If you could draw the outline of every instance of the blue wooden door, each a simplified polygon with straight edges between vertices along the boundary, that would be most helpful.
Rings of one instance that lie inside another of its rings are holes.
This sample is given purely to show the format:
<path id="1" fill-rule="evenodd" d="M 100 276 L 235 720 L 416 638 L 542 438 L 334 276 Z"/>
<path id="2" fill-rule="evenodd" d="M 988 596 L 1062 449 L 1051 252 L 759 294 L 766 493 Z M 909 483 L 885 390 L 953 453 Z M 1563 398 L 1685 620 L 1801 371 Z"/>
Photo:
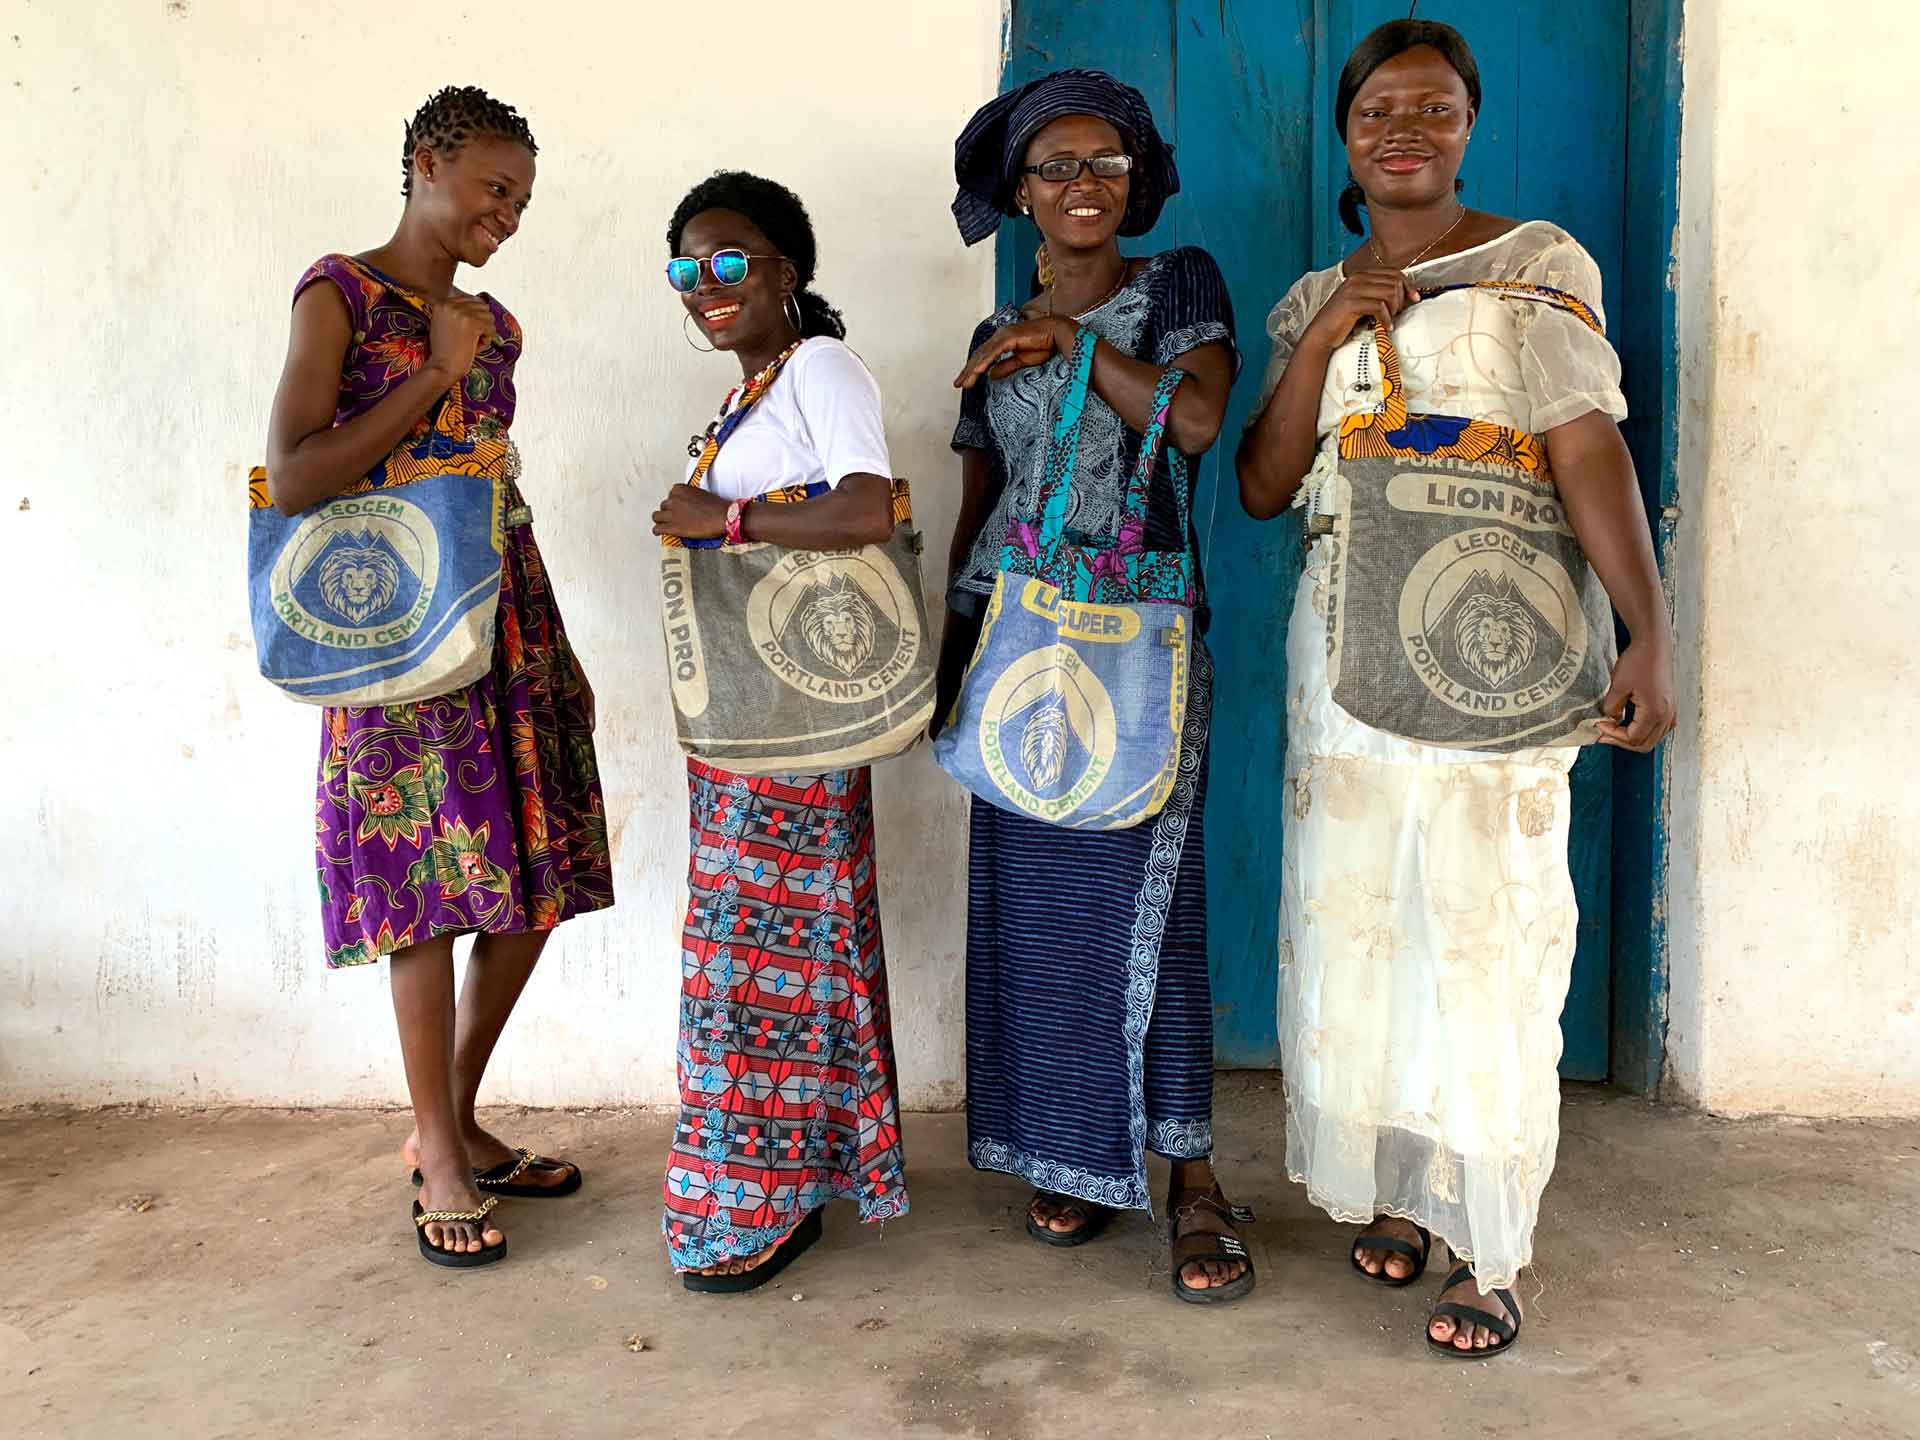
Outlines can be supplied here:
<path id="1" fill-rule="evenodd" d="M 1377 23 L 1407 14 L 1406 0 L 1320 0 L 1301 6 L 1221 0 L 1013 0 L 1005 82 L 1012 86 L 1064 65 L 1104 68 L 1142 89 L 1176 149 L 1184 188 L 1152 234 L 1127 246 L 1134 254 L 1194 243 L 1213 253 L 1231 287 L 1245 363 L 1219 444 L 1204 464 L 1196 511 L 1217 618 L 1210 638 L 1218 669 L 1207 836 L 1217 1052 L 1222 1065 L 1266 1068 L 1278 1064 L 1274 1017 L 1286 678 L 1285 627 L 1301 559 L 1295 522 L 1253 523 L 1239 509 L 1231 454 L 1266 361 L 1265 314 L 1304 271 L 1333 263 L 1350 247 L 1334 210 L 1346 163 L 1330 114 L 1339 68 L 1355 42 Z M 1618 300 L 1623 266 L 1629 50 L 1627 0 L 1449 0 L 1421 11 L 1462 29 L 1482 68 L 1484 104 L 1463 174 L 1468 204 L 1518 218 L 1550 217 L 1573 231 L 1597 258 L 1610 307 Z M 1573 871 L 1582 915 L 1574 979 L 1563 1018 L 1563 1076 L 1604 1080 L 1608 1071 L 1613 755 L 1597 747 L 1584 752 L 1574 774 Z M 1028 294 L 1037 234 L 1024 220 L 1003 230 L 998 259 L 1001 299 Z"/>

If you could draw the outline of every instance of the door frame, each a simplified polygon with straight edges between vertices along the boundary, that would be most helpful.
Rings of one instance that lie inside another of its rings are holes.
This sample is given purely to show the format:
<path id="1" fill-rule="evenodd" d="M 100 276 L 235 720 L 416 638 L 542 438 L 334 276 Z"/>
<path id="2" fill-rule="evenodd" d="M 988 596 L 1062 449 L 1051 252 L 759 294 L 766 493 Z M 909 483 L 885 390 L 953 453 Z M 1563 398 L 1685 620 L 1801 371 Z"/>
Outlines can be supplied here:
<path id="1" fill-rule="evenodd" d="M 1622 427 L 1637 469 L 1670 605 L 1676 583 L 1672 570 L 1678 442 L 1676 302 L 1672 260 L 1679 215 L 1679 155 L 1683 98 L 1682 41 L 1684 0 L 1629 0 L 1625 270 L 1629 292 L 1654 302 L 1619 307 L 1614 339 L 1621 357 L 1630 418 Z M 1610 1080 L 1628 1091 L 1652 1095 L 1658 1090 L 1664 1065 L 1668 1017 L 1669 744 L 1648 758 L 1620 752 L 1614 764 L 1611 947 Z M 1031 268 L 1031 237 L 1021 227 L 1003 225 L 996 240 L 996 304 L 1013 299 Z M 1020 34 L 1018 11 L 1088 0 L 1003 0 L 1001 89 L 1008 85 Z M 1331 212 L 1318 201 L 1334 191 L 1326 147 L 1310 143 L 1316 212 Z M 1311 23 L 1313 54 L 1326 55 L 1331 44 L 1328 0 L 1314 0 Z M 1322 115 L 1333 101 L 1334 66 L 1314 65 L 1313 112 Z M 1329 215 L 1314 222 L 1317 242 Z M 1112 0 L 1099 0 L 1109 24 Z M 1068 56 L 1055 56 L 1056 65 L 1076 63 Z M 1261 366 L 1246 367 L 1257 380 Z"/>

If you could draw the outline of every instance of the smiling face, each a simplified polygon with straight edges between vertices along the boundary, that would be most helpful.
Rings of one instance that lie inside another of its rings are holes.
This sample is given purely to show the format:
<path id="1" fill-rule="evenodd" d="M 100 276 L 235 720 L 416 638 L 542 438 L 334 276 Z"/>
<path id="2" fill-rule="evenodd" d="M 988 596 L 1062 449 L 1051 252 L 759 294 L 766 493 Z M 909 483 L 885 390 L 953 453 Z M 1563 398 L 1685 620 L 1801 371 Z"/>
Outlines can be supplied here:
<path id="1" fill-rule="evenodd" d="M 717 283 L 708 265 L 701 265 L 698 287 L 679 298 L 714 349 L 752 353 L 778 347 L 793 329 L 786 301 L 798 282 L 794 265 L 782 259 L 751 258 L 745 280 L 731 287 Z M 684 227 L 678 254 L 707 261 L 718 250 L 735 249 L 760 258 L 778 254 L 777 249 L 747 216 L 725 208 L 698 212 Z"/>
<path id="2" fill-rule="evenodd" d="M 1372 207 L 1419 208 L 1452 194 L 1475 118 L 1464 80 L 1438 49 L 1420 44 L 1381 64 L 1361 85 L 1347 114 L 1347 162 Z"/>
<path id="3" fill-rule="evenodd" d="M 1048 182 L 1036 174 L 1024 174 L 1015 196 L 1031 208 L 1032 217 L 1052 251 L 1101 249 L 1113 242 L 1124 219 L 1130 194 L 1131 175 L 1103 179 L 1084 166 L 1076 179 L 1060 183 Z M 1101 155 L 1123 155 L 1128 153 L 1119 131 L 1109 122 L 1089 115 L 1070 115 L 1057 118 L 1035 134 L 1027 147 L 1024 164 L 1032 167 L 1054 159 L 1089 159 Z"/>
<path id="4" fill-rule="evenodd" d="M 445 250 L 463 264 L 482 267 L 517 231 L 531 198 L 536 169 L 534 155 L 518 141 L 481 135 L 465 142 L 448 157 L 424 144 L 415 153 L 415 182 L 409 204 L 420 208 L 424 220 Z"/>

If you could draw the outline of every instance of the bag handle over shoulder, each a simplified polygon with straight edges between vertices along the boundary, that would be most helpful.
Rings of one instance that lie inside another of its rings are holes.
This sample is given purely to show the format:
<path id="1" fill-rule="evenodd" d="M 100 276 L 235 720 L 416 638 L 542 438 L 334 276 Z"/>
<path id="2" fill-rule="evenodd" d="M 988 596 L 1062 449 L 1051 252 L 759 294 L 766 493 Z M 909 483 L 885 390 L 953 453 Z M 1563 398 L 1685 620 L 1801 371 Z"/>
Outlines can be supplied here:
<path id="1" fill-rule="evenodd" d="M 1065 540 L 1067 505 L 1079 447 L 1081 424 L 1090 388 L 1091 372 L 1099 337 L 1089 327 L 1079 327 L 1069 360 L 1069 380 L 1057 411 L 1042 483 L 1037 524 L 1016 518 L 1011 523 L 1001 568 L 1057 580 L 1055 558 Z M 1144 530 L 1153 476 L 1165 444 L 1166 424 L 1174 396 L 1187 374 L 1176 366 L 1162 372 L 1150 405 L 1149 421 L 1122 501 L 1123 527 Z M 1191 506 L 1185 457 L 1173 450 L 1170 465 L 1183 549 L 1191 532 Z"/>

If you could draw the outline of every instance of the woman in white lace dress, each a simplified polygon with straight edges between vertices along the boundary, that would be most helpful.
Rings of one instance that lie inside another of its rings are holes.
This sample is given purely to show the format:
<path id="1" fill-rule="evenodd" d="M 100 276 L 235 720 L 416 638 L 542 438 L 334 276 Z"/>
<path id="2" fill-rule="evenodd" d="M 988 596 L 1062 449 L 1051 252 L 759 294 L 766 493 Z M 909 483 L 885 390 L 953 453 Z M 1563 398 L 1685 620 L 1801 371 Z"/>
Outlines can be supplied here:
<path id="1" fill-rule="evenodd" d="M 1631 635 L 1588 734 L 1633 751 L 1650 751 L 1673 724 L 1672 638 L 1646 517 L 1617 421 L 1625 415 L 1617 358 L 1606 340 L 1597 268 L 1582 247 L 1556 224 L 1502 218 L 1463 207 L 1456 182 L 1481 98 L 1476 65 L 1458 32 L 1433 22 L 1396 21 L 1371 34 L 1342 73 L 1335 112 L 1354 176 L 1341 210 L 1364 241 L 1341 265 L 1303 276 L 1273 310 L 1264 398 L 1237 456 L 1243 503 L 1256 519 L 1307 504 L 1311 547 L 1288 634 L 1288 784 L 1281 908 L 1279 1017 L 1287 1095 L 1288 1171 L 1334 1219 L 1360 1225 L 1353 1266 L 1380 1283 L 1408 1285 L 1423 1272 L 1433 1235 L 1445 1240 L 1459 1263 L 1441 1285 L 1427 1332 L 1434 1347 L 1468 1358 L 1509 1349 L 1522 1321 L 1513 1283 L 1525 1265 L 1558 1138 L 1559 1021 L 1575 947 L 1576 910 L 1567 857 L 1571 745 L 1489 752 L 1422 745 L 1361 723 L 1333 700 L 1328 661 L 1329 544 L 1313 540 L 1339 493 L 1330 478 L 1343 429 L 1373 423 L 1388 383 L 1372 337 L 1390 332 L 1408 415 L 1470 418 L 1539 439 L 1573 531 Z"/>

